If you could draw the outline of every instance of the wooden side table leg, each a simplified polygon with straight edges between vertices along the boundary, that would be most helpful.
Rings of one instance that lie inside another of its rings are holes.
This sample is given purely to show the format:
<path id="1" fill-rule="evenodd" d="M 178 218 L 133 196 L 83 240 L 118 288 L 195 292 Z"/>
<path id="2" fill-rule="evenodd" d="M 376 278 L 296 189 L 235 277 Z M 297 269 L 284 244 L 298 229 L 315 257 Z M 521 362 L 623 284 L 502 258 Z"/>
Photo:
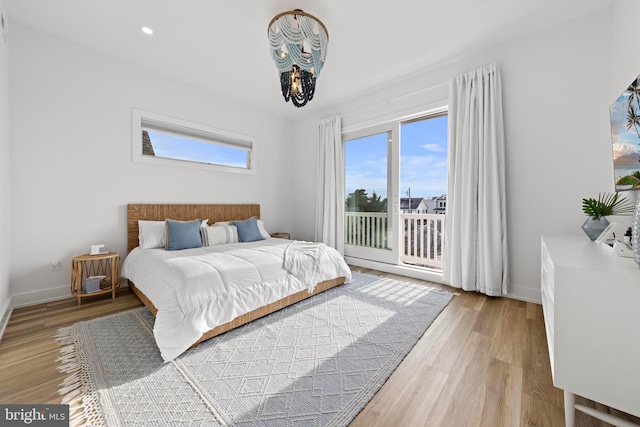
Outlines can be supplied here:
<path id="1" fill-rule="evenodd" d="M 115 299 L 116 287 L 116 277 L 118 276 L 117 271 L 116 263 L 117 259 L 118 258 L 114 257 L 111 260 L 111 269 L 110 267 L 111 275 L 111 279 L 112 295 L 112 299 Z"/>
<path id="2" fill-rule="evenodd" d="M 82 287 L 82 261 L 73 261 L 72 263 L 71 286 L 72 290 L 72 294 L 77 295 L 78 305 L 81 305 L 82 297 L 81 299 Z"/>
<path id="3" fill-rule="evenodd" d="M 575 394 L 564 390 L 564 401 L 565 421 L 566 427 L 574 427 L 575 423 Z"/>
<path id="4" fill-rule="evenodd" d="M 82 290 L 83 272 L 83 268 L 84 266 L 82 261 L 81 261 L 77 263 L 78 267 L 76 273 L 76 289 L 78 297 L 78 305 L 81 305 L 82 301 Z"/>
<path id="5" fill-rule="evenodd" d="M 72 265 L 70 281 L 70 287 L 71 295 L 74 296 L 76 295 L 75 290 L 75 271 L 76 267 L 75 265 L 75 261 L 72 261 Z"/>

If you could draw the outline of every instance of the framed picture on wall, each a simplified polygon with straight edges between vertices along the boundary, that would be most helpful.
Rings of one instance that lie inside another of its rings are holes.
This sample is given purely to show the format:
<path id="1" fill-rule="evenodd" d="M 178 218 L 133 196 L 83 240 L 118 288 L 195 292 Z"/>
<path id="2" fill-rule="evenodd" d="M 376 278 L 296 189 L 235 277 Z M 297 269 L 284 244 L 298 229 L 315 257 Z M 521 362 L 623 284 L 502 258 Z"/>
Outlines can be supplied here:
<path id="1" fill-rule="evenodd" d="M 612 144 L 613 154 L 615 190 L 620 191 L 640 189 L 640 76 L 637 76 L 622 93 L 610 107 L 610 113 Z"/>

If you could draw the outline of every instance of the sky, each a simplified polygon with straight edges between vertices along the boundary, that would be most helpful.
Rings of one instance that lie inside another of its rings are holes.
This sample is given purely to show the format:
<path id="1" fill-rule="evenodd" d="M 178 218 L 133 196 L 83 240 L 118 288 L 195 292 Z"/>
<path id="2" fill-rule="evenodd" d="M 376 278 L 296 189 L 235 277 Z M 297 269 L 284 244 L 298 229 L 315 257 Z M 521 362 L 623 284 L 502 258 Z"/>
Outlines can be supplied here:
<path id="1" fill-rule="evenodd" d="M 156 157 L 160 157 L 192 161 L 202 163 L 208 163 L 243 168 L 247 168 L 247 151 L 243 149 L 201 141 L 189 138 L 176 136 L 152 131 L 148 131 Z"/>
<path id="2" fill-rule="evenodd" d="M 407 190 L 411 187 L 411 198 L 439 196 L 446 193 L 447 171 L 447 127 L 448 119 L 447 115 L 420 121 L 402 124 L 400 131 L 400 168 L 399 197 L 407 197 Z M 345 197 L 357 189 L 364 188 L 370 197 L 374 191 L 383 199 L 387 197 L 387 133 L 347 141 L 345 148 Z"/>
<path id="3" fill-rule="evenodd" d="M 610 108 L 612 139 L 613 143 L 614 159 L 621 155 L 633 153 L 637 152 L 636 145 L 638 142 L 638 135 L 633 132 L 627 131 L 626 126 L 627 108 L 629 96 L 628 97 L 628 92 L 625 91 Z"/>

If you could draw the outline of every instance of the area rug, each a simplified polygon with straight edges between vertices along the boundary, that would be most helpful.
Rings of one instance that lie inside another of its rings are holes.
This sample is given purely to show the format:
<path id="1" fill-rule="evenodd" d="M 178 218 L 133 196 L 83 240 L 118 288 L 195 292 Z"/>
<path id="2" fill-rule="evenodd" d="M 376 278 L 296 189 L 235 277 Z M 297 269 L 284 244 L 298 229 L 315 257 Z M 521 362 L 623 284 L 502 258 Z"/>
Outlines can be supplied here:
<path id="1" fill-rule="evenodd" d="M 356 416 L 380 388 L 454 295 L 445 291 L 354 272 L 352 283 L 337 287 L 204 342 L 169 363 L 163 363 L 152 334 L 154 318 L 145 307 L 80 323 L 59 330 L 57 338 L 61 345 L 60 371 L 70 373 L 59 390 L 71 410 L 71 425 L 104 426 L 127 426 L 134 425 L 167 426 L 190 425 L 217 426 L 345 426 Z"/>

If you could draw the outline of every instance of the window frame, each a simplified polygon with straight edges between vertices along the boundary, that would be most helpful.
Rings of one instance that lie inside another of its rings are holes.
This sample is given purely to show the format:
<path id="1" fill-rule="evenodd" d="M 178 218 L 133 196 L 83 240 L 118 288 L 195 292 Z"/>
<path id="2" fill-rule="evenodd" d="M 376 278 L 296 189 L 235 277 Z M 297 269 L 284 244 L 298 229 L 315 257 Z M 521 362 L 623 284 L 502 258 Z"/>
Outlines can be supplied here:
<path id="1" fill-rule="evenodd" d="M 132 162 L 139 163 L 214 171 L 256 175 L 258 168 L 256 138 L 185 120 L 143 110 L 136 108 L 132 108 Z M 247 149 L 247 167 L 245 168 L 187 160 L 158 157 L 143 154 L 143 138 L 142 134 L 144 130 L 149 130 L 191 139 L 213 144 L 243 149 Z"/>

